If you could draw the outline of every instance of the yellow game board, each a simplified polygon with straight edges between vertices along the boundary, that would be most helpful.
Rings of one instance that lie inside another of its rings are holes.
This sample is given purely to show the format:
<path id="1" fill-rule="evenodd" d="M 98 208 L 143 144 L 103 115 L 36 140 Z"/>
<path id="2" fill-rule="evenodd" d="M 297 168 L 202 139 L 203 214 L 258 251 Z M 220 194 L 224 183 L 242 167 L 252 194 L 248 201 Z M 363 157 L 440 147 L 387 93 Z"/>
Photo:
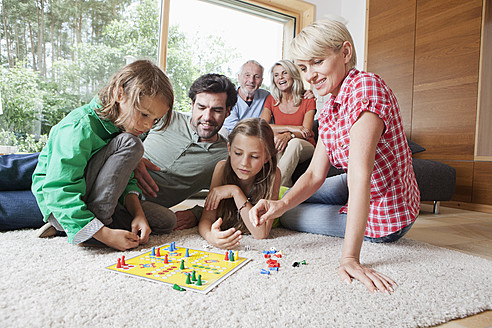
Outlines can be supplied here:
<path id="1" fill-rule="evenodd" d="M 154 247 L 151 251 L 126 259 L 119 258 L 117 263 L 116 263 L 105 268 L 112 271 L 167 284 L 174 286 L 175 284 L 187 290 L 191 290 L 202 293 L 207 293 L 229 276 L 247 263 L 250 259 L 242 257 L 237 258 L 237 252 L 233 252 L 234 258 L 231 260 L 230 252 L 226 262 L 226 250 L 223 254 L 182 247 L 176 247 L 174 243 Z"/>

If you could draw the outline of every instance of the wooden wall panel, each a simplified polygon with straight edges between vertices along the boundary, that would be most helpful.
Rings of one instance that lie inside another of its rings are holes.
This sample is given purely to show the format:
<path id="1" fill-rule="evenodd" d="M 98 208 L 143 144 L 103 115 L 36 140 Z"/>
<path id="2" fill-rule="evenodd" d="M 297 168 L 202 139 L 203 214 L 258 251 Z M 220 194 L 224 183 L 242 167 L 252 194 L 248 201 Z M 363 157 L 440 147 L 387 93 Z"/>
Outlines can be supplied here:
<path id="1" fill-rule="evenodd" d="M 412 127 L 412 139 L 427 149 L 421 158 L 463 160 L 473 160 L 478 86 L 478 77 L 482 4 L 482 0 L 436 0 L 432 1 L 417 0 L 414 81 Z"/>
<path id="2" fill-rule="evenodd" d="M 474 161 L 450 161 L 442 160 L 442 162 L 451 166 L 456 169 L 456 183 L 455 192 L 452 201 L 471 202 L 472 200 L 472 191 L 473 179 Z"/>
<path id="3" fill-rule="evenodd" d="M 483 20 L 482 27 L 483 25 L 482 42 L 481 46 L 482 48 L 480 74 L 479 103 L 479 111 L 477 125 L 476 156 L 488 158 L 491 160 L 492 156 L 492 70 L 492 1 L 484 1 Z"/>
<path id="4" fill-rule="evenodd" d="M 416 0 L 381 0 L 381 1 L 369 1 L 368 19 L 367 64 L 367 71 L 377 74 L 382 77 L 397 97 L 400 107 L 402 119 L 405 131 L 410 138 L 412 118 L 413 76 L 415 22 Z"/>
<path id="5" fill-rule="evenodd" d="M 473 183 L 472 202 L 482 204 L 492 204 L 492 162 L 475 162 L 473 178 Z"/>

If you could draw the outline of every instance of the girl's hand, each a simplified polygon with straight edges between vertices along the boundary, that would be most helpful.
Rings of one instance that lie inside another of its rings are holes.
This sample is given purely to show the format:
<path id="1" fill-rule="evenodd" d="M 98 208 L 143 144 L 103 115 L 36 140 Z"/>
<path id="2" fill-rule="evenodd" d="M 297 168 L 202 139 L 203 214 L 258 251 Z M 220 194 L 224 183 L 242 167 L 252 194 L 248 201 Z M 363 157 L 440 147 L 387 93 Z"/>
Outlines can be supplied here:
<path id="1" fill-rule="evenodd" d="M 288 143 L 291 139 L 290 133 L 286 132 L 286 133 L 277 134 L 274 138 L 275 144 L 275 146 L 278 152 L 282 152 L 284 150 Z"/>
<path id="2" fill-rule="evenodd" d="M 363 283 L 370 292 L 374 293 L 378 291 L 383 292 L 389 294 L 394 291 L 393 286 L 396 286 L 396 283 L 390 278 L 370 268 L 365 267 L 360 264 L 359 261 L 353 258 L 342 259 L 340 265 L 338 269 L 338 274 L 341 279 L 347 283 L 351 283 L 351 278 L 357 279 Z"/>
<path id="3" fill-rule="evenodd" d="M 276 218 L 281 216 L 285 211 L 285 205 L 279 200 L 275 201 L 262 199 L 250 210 L 249 214 L 249 218 L 253 226 L 258 226 L 264 224 L 268 220 L 273 220 Z"/>
<path id="4" fill-rule="evenodd" d="M 234 248 L 238 246 L 242 237 L 241 231 L 234 228 L 231 228 L 225 231 L 221 231 L 220 227 L 222 223 L 222 218 L 219 218 L 212 224 L 209 236 L 207 239 L 208 242 L 214 246 L 223 249 L 230 249 Z"/>
<path id="5" fill-rule="evenodd" d="M 97 240 L 103 243 L 112 248 L 122 251 L 129 249 L 134 248 L 139 246 L 139 238 L 137 234 L 129 231 L 117 229 L 112 229 L 108 227 L 104 226 L 97 232 L 92 236 Z"/>
<path id="6" fill-rule="evenodd" d="M 239 187 L 234 185 L 223 185 L 212 188 L 208 194 L 204 206 L 205 210 L 216 210 L 221 200 L 234 197 L 234 194 L 238 192 Z"/>
<path id="7" fill-rule="evenodd" d="M 138 232 L 140 232 L 139 240 L 139 244 L 145 244 L 148 242 L 150 233 L 151 233 L 151 229 L 145 216 L 135 216 L 135 217 L 132 221 L 131 227 L 132 229 L 132 233 L 134 233 L 138 235 Z"/>

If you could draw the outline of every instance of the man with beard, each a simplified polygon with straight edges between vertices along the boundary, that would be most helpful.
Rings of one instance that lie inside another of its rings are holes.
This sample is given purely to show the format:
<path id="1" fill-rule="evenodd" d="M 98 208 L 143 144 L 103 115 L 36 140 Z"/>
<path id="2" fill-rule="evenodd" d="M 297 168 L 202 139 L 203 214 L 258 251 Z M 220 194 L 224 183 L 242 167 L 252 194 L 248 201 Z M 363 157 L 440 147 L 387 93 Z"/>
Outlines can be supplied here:
<path id="1" fill-rule="evenodd" d="M 263 107 L 266 99 L 270 93 L 266 90 L 260 89 L 263 79 L 263 75 L 264 69 L 260 63 L 254 60 L 249 60 L 241 66 L 238 76 L 239 87 L 237 89 L 237 102 L 232 108 L 230 115 L 226 119 L 220 133 L 225 136 L 229 134 L 238 122 L 243 119 L 253 117 L 260 117 L 263 110 Z"/>
<path id="2" fill-rule="evenodd" d="M 173 111 L 170 124 L 167 129 L 160 131 L 158 125 L 151 129 L 144 142 L 145 153 L 135 172 L 135 176 L 141 189 L 148 200 L 169 208 L 181 202 L 204 188 L 209 188 L 213 171 L 217 162 L 227 158 L 227 140 L 218 133 L 231 109 L 237 101 L 237 95 L 234 84 L 224 75 L 214 74 L 206 74 L 194 81 L 189 91 L 192 106 L 191 117 L 185 113 Z M 200 218 L 202 209 L 197 206 L 190 210 L 176 212 L 177 220 L 176 229 L 182 229 L 195 226 Z"/>

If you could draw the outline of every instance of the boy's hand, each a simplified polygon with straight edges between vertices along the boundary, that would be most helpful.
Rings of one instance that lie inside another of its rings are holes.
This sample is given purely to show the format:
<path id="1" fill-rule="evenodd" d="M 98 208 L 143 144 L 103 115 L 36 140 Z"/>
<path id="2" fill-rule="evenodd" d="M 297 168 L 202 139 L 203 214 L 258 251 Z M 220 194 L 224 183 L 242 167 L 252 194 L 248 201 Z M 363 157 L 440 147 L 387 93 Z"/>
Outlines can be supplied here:
<path id="1" fill-rule="evenodd" d="M 239 245 L 240 241 L 242 237 L 241 231 L 234 228 L 231 228 L 225 231 L 221 231 L 220 227 L 222 223 L 222 218 L 219 218 L 212 224 L 211 229 L 209 236 L 211 237 L 207 241 L 213 245 L 222 249 L 230 249 L 234 248 Z"/>
<path id="2" fill-rule="evenodd" d="M 97 232 L 92 236 L 97 240 L 103 243 L 112 248 L 122 251 L 139 246 L 139 238 L 137 234 L 129 231 L 117 229 L 112 229 L 108 227 L 104 226 Z"/>
<path id="3" fill-rule="evenodd" d="M 140 232 L 139 240 L 139 244 L 145 244 L 148 242 L 150 233 L 151 233 L 151 229 L 148 223 L 148 222 L 144 216 L 136 216 L 133 220 L 131 225 L 132 229 L 132 233 L 134 233 L 138 235 L 138 232 Z"/>

